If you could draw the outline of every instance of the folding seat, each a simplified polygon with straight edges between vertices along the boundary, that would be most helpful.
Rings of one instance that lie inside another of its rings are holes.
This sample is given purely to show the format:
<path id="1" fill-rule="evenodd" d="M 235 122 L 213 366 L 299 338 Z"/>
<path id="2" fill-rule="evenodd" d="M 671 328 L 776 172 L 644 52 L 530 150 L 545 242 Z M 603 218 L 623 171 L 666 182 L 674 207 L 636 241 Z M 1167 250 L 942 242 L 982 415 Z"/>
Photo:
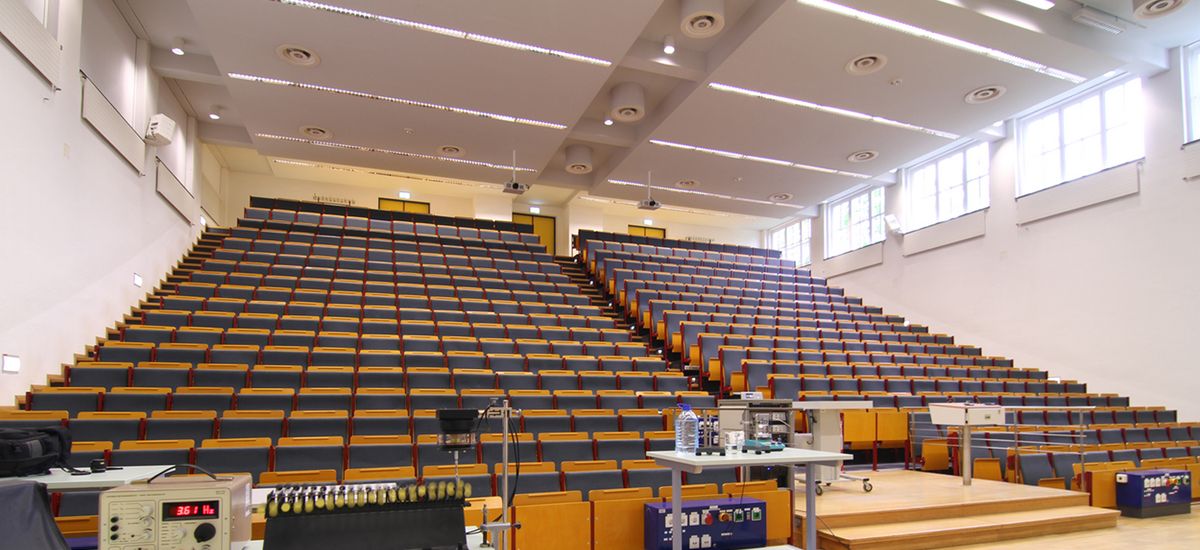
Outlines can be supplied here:
<path id="1" fill-rule="evenodd" d="M 130 373 L 134 363 L 120 362 L 80 362 L 68 369 L 68 385 L 75 386 L 108 388 L 128 386 L 131 374 Z"/>
<path id="2" fill-rule="evenodd" d="M 189 439 L 180 439 L 176 440 L 128 440 L 120 442 L 117 450 L 110 451 L 110 464 L 114 466 L 147 466 L 169 464 L 187 464 L 192 463 L 191 455 L 194 442 Z"/>
<path id="3" fill-rule="evenodd" d="M 576 372 L 568 370 L 549 370 L 534 371 L 530 370 L 537 373 L 539 380 L 539 388 L 552 391 L 563 390 L 576 390 L 580 389 L 580 385 L 579 376 Z M 530 362 L 534 361 L 531 357 Z"/>
<path id="4" fill-rule="evenodd" d="M 232 408 L 234 389 L 229 387 L 209 386 L 194 386 L 190 387 L 178 387 L 171 396 L 171 406 L 172 410 L 189 411 L 215 411 L 219 413 Z"/>
<path id="5" fill-rule="evenodd" d="M 1113 450 L 1110 454 L 1112 462 L 1121 462 L 1126 461 L 1134 463 L 1135 466 L 1140 464 L 1140 461 L 1138 457 L 1138 451 L 1134 449 L 1123 449 L 1121 450 Z"/>
<path id="6" fill-rule="evenodd" d="M 107 363 L 122 363 L 133 364 L 139 362 L 151 360 L 155 345 L 150 343 L 142 342 L 129 342 L 109 341 L 100 346 L 96 354 L 99 361 Z"/>
<path id="7" fill-rule="evenodd" d="M 616 410 L 631 409 L 636 409 L 638 401 L 636 393 L 631 390 L 597 390 L 598 405 L 602 409 Z"/>
<path id="8" fill-rule="evenodd" d="M 111 389 L 105 396 L 104 403 L 104 410 L 109 411 L 141 412 L 148 414 L 153 410 L 167 410 L 170 393 L 169 388 L 137 387 L 119 387 Z"/>
<path id="9" fill-rule="evenodd" d="M 617 415 L 612 410 L 606 409 L 575 409 L 571 411 L 573 428 L 577 432 L 587 433 L 602 432 L 615 432 L 619 430 L 619 421 Z"/>
<path id="10" fill-rule="evenodd" d="M 226 330 L 225 332 L 223 342 L 218 342 L 213 345 L 224 343 L 236 345 L 248 345 L 260 348 L 270 343 L 271 330 L 266 328 L 244 328 L 240 327 Z M 239 325 L 241 321 L 239 317 Z"/>
<path id="11" fill-rule="evenodd" d="M 771 375 L 768 379 L 768 386 L 774 399 L 788 399 L 795 400 L 798 394 L 802 389 L 804 379 L 790 375 Z"/>
<path id="12" fill-rule="evenodd" d="M 680 391 L 675 393 L 680 403 L 689 404 L 693 409 L 710 408 L 716 408 L 716 397 L 704 391 Z"/>
<path id="13" fill-rule="evenodd" d="M 216 412 L 209 410 L 184 411 L 173 410 L 171 411 L 152 411 L 150 418 L 145 420 L 145 433 L 146 439 L 155 440 L 187 440 L 195 442 L 214 437 Z"/>
<path id="14" fill-rule="evenodd" d="M 94 411 L 99 410 L 101 396 L 103 392 L 103 388 L 93 387 L 73 386 L 69 387 L 44 387 L 27 393 L 28 410 L 59 410 L 66 411 L 72 417 L 77 416 L 80 411 Z"/>
<path id="15" fill-rule="evenodd" d="M 356 351 L 354 347 L 314 347 L 311 353 L 310 362 L 311 366 L 354 366 L 356 363 Z M 354 342 L 351 346 L 355 346 L 357 338 L 355 335 L 350 335 Z M 324 339 L 328 333 L 322 333 L 320 338 Z M 346 344 L 350 344 L 350 342 L 340 342 Z"/>
<path id="16" fill-rule="evenodd" d="M 631 372 L 637 370 L 635 366 L 635 359 L 621 356 L 608 356 L 598 356 L 601 370 L 617 373 L 626 372 Z"/>
<path id="17" fill-rule="evenodd" d="M 410 388 L 438 388 L 443 389 L 451 387 L 451 373 L 449 369 L 442 367 L 420 367 L 415 366 L 406 368 L 406 387 Z"/>
<path id="18" fill-rule="evenodd" d="M 403 353 L 398 351 L 378 349 L 363 349 L 359 351 L 357 360 L 361 371 L 361 367 L 400 367 L 403 365 L 404 357 Z"/>
<path id="19" fill-rule="evenodd" d="M 428 351 L 403 351 L 403 358 L 404 366 L 408 369 L 424 367 L 430 367 L 443 368 L 447 365 L 445 356 L 442 352 Z M 447 373 L 446 386 L 449 382 Z"/>
<path id="20" fill-rule="evenodd" d="M 616 343 L 600 341 L 588 341 L 584 343 L 584 355 L 590 355 L 598 357 L 603 361 L 610 357 L 627 357 L 616 352 Z M 605 370 L 616 370 L 605 366 Z"/>
<path id="21" fill-rule="evenodd" d="M 612 373 L 605 371 L 593 371 L 579 371 L 580 388 L 586 390 L 592 391 L 609 390 L 617 390 L 617 377 Z"/>
<path id="22" fill-rule="evenodd" d="M 454 454 L 444 449 L 438 441 L 438 435 L 432 434 L 422 434 L 417 436 L 416 453 L 416 465 L 423 468 L 430 466 L 445 465 L 452 465 L 456 462 Z M 459 453 L 458 460 L 459 464 L 478 464 L 478 457 L 475 450 Z"/>
<path id="23" fill-rule="evenodd" d="M 63 427 L 68 417 L 66 411 L 31 411 L 10 409 L 8 410 L 0 410 L 0 428 L 21 429 L 47 427 Z"/>
<path id="24" fill-rule="evenodd" d="M 1154 410 L 1134 410 L 1135 418 L 1135 423 L 1139 425 L 1146 424 L 1154 424 L 1156 421 Z"/>
<path id="25" fill-rule="evenodd" d="M 1167 441 L 1182 441 L 1193 440 L 1188 427 L 1186 426 L 1172 426 L 1167 428 L 1168 434 Z"/>
<path id="26" fill-rule="evenodd" d="M 367 333 L 364 325 L 364 334 L 360 335 L 359 344 L 361 351 L 378 350 L 396 352 L 400 351 L 400 338 L 394 330 L 390 332 L 372 333 Z"/>
<path id="27" fill-rule="evenodd" d="M 218 422 L 218 435 L 219 439 L 234 438 L 267 438 L 273 441 L 283 435 L 284 415 L 284 410 L 230 410 L 223 413 Z"/>
<path id="28" fill-rule="evenodd" d="M 1148 441 L 1146 429 L 1142 428 L 1127 428 L 1123 430 L 1124 442 L 1128 444 L 1131 443 L 1144 443 Z"/>
<path id="29" fill-rule="evenodd" d="M 260 352 L 257 346 L 249 345 L 220 344 L 212 347 L 209 353 L 209 364 L 239 365 L 245 368 L 258 364 Z M 200 385 L 230 385 L 223 383 L 219 384 L 207 382 L 214 382 L 208 379 L 204 384 L 196 383 Z M 204 361 L 195 365 L 199 368 L 204 368 Z M 184 362 L 191 363 L 190 359 Z"/>
<path id="30" fill-rule="evenodd" d="M 1051 459 L 1051 455 L 1047 453 L 1019 453 L 1016 454 L 1017 468 L 1023 482 L 1028 485 L 1038 485 L 1041 479 L 1056 477 L 1055 469 Z"/>
<path id="31" fill-rule="evenodd" d="M 539 326 L 540 339 L 551 341 L 552 352 L 561 355 L 578 355 L 583 353 L 583 344 L 578 341 L 570 340 L 570 329 L 560 326 Z"/>
<path id="32" fill-rule="evenodd" d="M 1163 449 L 1165 458 L 1183 458 L 1188 456 L 1188 449 L 1184 447 L 1167 447 Z"/>
<path id="33" fill-rule="evenodd" d="M 557 359 L 559 366 L 554 368 L 561 368 L 561 357 L 550 353 L 550 345 L 549 341 L 529 339 L 516 339 L 516 353 L 525 355 L 529 357 L 545 357 L 551 359 Z M 530 370 L 533 370 L 531 366 Z"/>
<path id="34" fill-rule="evenodd" d="M 636 392 L 653 390 L 654 382 L 654 378 L 648 373 L 637 371 L 631 371 L 627 372 L 618 372 L 617 375 L 618 384 L 620 389 L 631 390 Z"/>
<path id="35" fill-rule="evenodd" d="M 645 459 L 646 443 L 641 434 L 633 432 L 625 432 L 614 431 L 610 432 L 594 432 L 593 437 L 595 441 L 597 460 L 614 460 L 622 462 L 626 460 L 640 460 Z"/>
<path id="36" fill-rule="evenodd" d="M 273 345 L 264 347 L 261 353 L 261 363 L 268 365 L 288 365 L 300 367 L 304 367 L 309 365 L 310 357 L 310 348 L 299 346 L 279 346 Z M 254 379 L 254 372 L 250 374 Z"/>
<path id="37" fill-rule="evenodd" d="M 500 390 L 492 389 L 466 389 L 460 391 L 460 400 L 462 408 L 481 410 L 501 401 L 506 397 L 506 393 Z"/>
<path id="38" fill-rule="evenodd" d="M 354 388 L 356 371 L 350 366 L 315 366 L 304 370 L 304 383 L 307 388 Z M 305 406 L 303 399 L 298 404 L 298 408 L 314 408 Z M 328 407 L 315 407 L 319 409 Z M 347 398 L 347 409 L 349 404 Z"/>
<path id="39" fill-rule="evenodd" d="M 567 389 L 565 390 L 554 390 L 554 398 L 555 408 L 570 411 L 577 409 L 594 409 L 597 405 L 597 399 L 594 393 L 590 390 Z"/>
<path id="40" fill-rule="evenodd" d="M 488 369 L 466 368 L 457 368 L 452 371 L 453 388 L 460 391 L 467 389 L 492 389 L 496 387 L 496 373 Z"/>
<path id="41" fill-rule="evenodd" d="M 670 469 L 657 466 L 653 460 L 627 460 L 622 463 L 629 488 L 640 487 L 650 488 L 657 496 L 659 487 L 669 487 L 672 483 Z"/>
<path id="42" fill-rule="evenodd" d="M 281 411 L 287 414 L 294 408 L 295 390 L 291 388 L 245 388 L 236 394 L 236 405 L 238 410 L 274 410 Z"/>
<path id="43" fill-rule="evenodd" d="M 1114 423 L 1119 424 L 1135 424 L 1135 412 L 1130 410 L 1126 409 L 1124 410 L 1119 410 L 1113 411 L 1114 419 Z"/>
<path id="44" fill-rule="evenodd" d="M 551 409 L 555 408 L 552 393 L 546 390 L 528 390 L 514 389 L 509 391 L 510 404 L 515 408 L 522 409 Z"/>
<path id="45" fill-rule="evenodd" d="M 428 409 L 432 409 L 437 410 L 458 408 L 459 404 L 458 395 L 455 390 L 447 388 L 414 388 L 409 391 L 409 405 L 411 410 Z"/>
<path id="46" fill-rule="evenodd" d="M 560 463 L 567 461 L 587 461 L 594 460 L 593 442 L 589 435 L 576 432 L 544 432 L 537 435 L 540 452 L 541 461 L 545 462 Z"/>
<path id="47" fill-rule="evenodd" d="M 350 468 L 373 468 L 406 467 L 412 466 L 414 453 L 411 437 L 407 435 L 355 435 L 350 438 L 350 443 L 347 447 L 347 462 Z"/>
<path id="48" fill-rule="evenodd" d="M 316 344 L 316 332 L 312 330 L 279 329 L 273 332 L 271 341 L 272 345 L 279 346 L 285 346 L 289 349 L 294 348 L 310 348 Z"/>
<path id="49" fill-rule="evenodd" d="M 90 441 L 74 440 L 72 444 L 71 454 L 67 460 L 67 465 L 74 468 L 87 469 L 93 460 L 100 459 L 106 460 L 113 447 L 113 443 L 108 441 Z"/>
<path id="50" fill-rule="evenodd" d="M 288 314 L 281 316 L 279 320 L 279 328 L 283 330 L 306 331 L 315 333 L 320 329 L 320 323 L 319 310 L 308 314 L 299 314 L 294 312 L 302 311 L 306 308 L 318 310 L 323 309 L 323 304 L 312 304 L 306 305 L 296 302 L 291 302 L 288 307 Z"/>
<path id="51" fill-rule="evenodd" d="M 202 310 L 206 300 L 202 297 L 194 296 L 172 295 L 163 297 L 162 304 L 164 311 L 196 312 Z M 146 320 L 147 324 L 160 324 L 159 322 Z M 173 324 L 169 326 L 182 326 L 189 323 L 185 322 L 178 325 Z M 157 316 L 153 318 L 161 318 Z"/>
<path id="52" fill-rule="evenodd" d="M 637 342 L 618 342 L 614 343 L 615 347 L 613 353 L 615 355 L 631 357 L 642 357 L 647 355 L 647 349 L 644 343 Z"/>
<path id="53" fill-rule="evenodd" d="M 262 473 L 269 470 L 271 451 L 271 440 L 266 438 L 205 439 L 195 451 L 195 464 L 213 473 L 249 473 L 257 483 Z"/>
<path id="54" fill-rule="evenodd" d="M 300 389 L 296 402 L 296 411 L 335 410 L 349 411 L 352 407 L 352 393 L 350 387 L 306 387 Z M 352 375 L 352 371 L 344 374 Z M 325 367 L 329 369 L 338 367 Z"/>
<path id="55" fill-rule="evenodd" d="M 221 311 L 196 311 L 191 314 L 191 324 L 195 327 L 212 327 L 224 329 L 233 328 L 235 324 L 236 314 L 231 312 Z"/>
<path id="56" fill-rule="evenodd" d="M 249 373 L 252 388 L 286 388 L 297 391 L 302 385 L 303 368 L 295 365 L 274 365 L 260 364 L 251 369 Z"/>
<path id="57" fill-rule="evenodd" d="M 527 372 L 497 372 L 495 375 L 496 383 L 496 387 L 507 392 L 514 390 L 534 390 L 538 389 L 538 375 Z"/>
<path id="58" fill-rule="evenodd" d="M 579 491 L 587 498 L 591 491 L 624 488 L 624 474 L 617 466 L 617 460 L 596 460 L 594 461 L 570 461 L 562 463 L 565 491 Z"/>
<path id="59" fill-rule="evenodd" d="M 427 320 L 408 320 L 402 319 L 400 323 L 400 333 L 404 336 L 436 336 L 436 325 L 433 321 Z"/>
<path id="60" fill-rule="evenodd" d="M 422 468 L 422 483 L 428 485 L 439 481 L 446 482 L 460 481 L 464 484 L 471 487 L 471 494 L 482 497 L 495 495 L 493 476 L 486 471 L 487 466 L 483 464 L 461 465 L 457 466 L 452 465 L 438 465 Z"/>
<path id="61" fill-rule="evenodd" d="M 386 366 L 361 366 L 357 371 L 357 387 L 361 389 L 364 388 L 401 388 L 405 387 L 405 374 L 404 369 L 398 367 Z"/>
<path id="62" fill-rule="evenodd" d="M 169 326 L 145 325 L 130 325 L 123 330 L 123 341 L 156 344 L 167 343 L 173 340 L 175 329 Z"/>
<path id="63" fill-rule="evenodd" d="M 571 418 L 566 411 L 550 409 L 526 409 L 522 421 L 522 431 L 535 434 L 551 432 L 568 432 L 572 431 Z"/>
<path id="64" fill-rule="evenodd" d="M 514 433 L 505 441 L 503 434 L 493 433 L 485 433 L 480 435 L 480 455 L 482 463 L 500 465 L 504 446 L 508 446 L 508 454 L 510 463 L 516 463 L 518 452 L 521 462 L 537 461 L 538 449 L 533 433 Z M 514 445 L 513 438 L 517 439 Z"/>
<path id="65" fill-rule="evenodd" d="M 517 494 L 525 494 L 551 492 L 562 492 L 561 473 L 557 471 L 557 464 L 546 462 L 521 463 L 519 483 L 509 488 Z M 500 490 L 500 474 L 496 473 L 497 492 Z M 517 471 L 514 463 L 510 468 L 510 472 Z"/>
<path id="66" fill-rule="evenodd" d="M 74 490 L 55 493 L 58 497 L 58 503 L 55 515 L 57 517 L 97 516 L 99 509 L 99 497 L 102 490 Z M 87 467 L 86 463 L 79 466 Z"/>
<path id="67" fill-rule="evenodd" d="M 689 485 L 706 484 L 712 483 L 717 485 L 718 487 L 723 486 L 727 483 L 733 483 L 737 482 L 737 469 L 734 467 L 711 467 L 705 469 L 699 473 L 693 473 L 687 472 L 684 476 L 684 482 Z"/>
<path id="68" fill-rule="evenodd" d="M 1167 457 L 1163 448 L 1144 448 L 1137 451 L 1139 462 L 1149 460 L 1160 460 Z"/>
<path id="69" fill-rule="evenodd" d="M 355 411 L 372 410 L 408 410 L 408 394 L 400 387 L 364 387 L 360 386 L 354 395 Z"/>
<path id="70" fill-rule="evenodd" d="M 1048 425 L 1045 411 L 1033 411 L 1025 410 L 1023 411 L 1019 411 L 1019 423 L 1022 424 L 1038 426 L 1043 426 Z"/>
<path id="71" fill-rule="evenodd" d="M 1064 481 L 1064 489 L 1070 489 L 1072 479 L 1074 476 L 1074 465 L 1080 463 L 1081 457 L 1080 453 L 1066 452 L 1055 452 L 1050 454 L 1050 459 L 1053 467 L 1054 477 L 1062 478 Z"/>
<path id="72" fill-rule="evenodd" d="M 688 379 L 682 372 L 676 371 L 668 372 L 655 372 L 653 376 L 655 390 L 672 392 L 688 390 Z"/>
<path id="73" fill-rule="evenodd" d="M 175 327 L 185 326 L 189 324 L 191 312 L 187 310 L 161 309 L 163 310 L 148 310 L 143 313 L 143 323 L 149 325 Z"/>
<path id="74" fill-rule="evenodd" d="M 663 416 L 657 410 L 645 409 L 629 409 L 619 411 L 620 427 L 621 431 L 640 432 L 659 431 L 663 431 L 664 421 Z"/>
<path id="75" fill-rule="evenodd" d="M 339 478 L 345 465 L 345 451 L 344 438 L 340 436 L 315 436 L 313 437 L 284 437 L 279 439 L 274 450 L 274 470 L 279 472 L 306 470 L 333 470 Z"/>
<path id="76" fill-rule="evenodd" d="M 69 421 L 68 425 L 72 438 L 77 441 L 106 441 L 116 443 L 125 440 L 136 440 L 141 438 L 142 429 L 146 413 L 138 412 L 80 411 L 77 416 Z"/>
<path id="77" fill-rule="evenodd" d="M 648 391 L 637 392 L 639 400 L 639 407 L 643 409 L 670 409 L 678 406 L 678 399 L 673 392 Z"/>

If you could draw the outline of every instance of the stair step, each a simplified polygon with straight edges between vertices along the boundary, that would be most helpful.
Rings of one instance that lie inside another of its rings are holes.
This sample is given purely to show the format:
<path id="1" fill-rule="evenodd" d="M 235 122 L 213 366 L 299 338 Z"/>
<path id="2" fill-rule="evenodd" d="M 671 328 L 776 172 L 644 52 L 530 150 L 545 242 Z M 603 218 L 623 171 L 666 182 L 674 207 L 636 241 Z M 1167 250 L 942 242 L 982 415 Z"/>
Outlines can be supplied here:
<path id="1" fill-rule="evenodd" d="M 1115 527 L 1120 512 L 1087 506 L 1068 507 L 1010 512 L 962 517 L 939 518 L 904 522 L 822 529 L 817 530 L 823 548 L 858 550 L 882 549 L 897 550 L 933 548 L 992 542 L 1086 530 Z"/>

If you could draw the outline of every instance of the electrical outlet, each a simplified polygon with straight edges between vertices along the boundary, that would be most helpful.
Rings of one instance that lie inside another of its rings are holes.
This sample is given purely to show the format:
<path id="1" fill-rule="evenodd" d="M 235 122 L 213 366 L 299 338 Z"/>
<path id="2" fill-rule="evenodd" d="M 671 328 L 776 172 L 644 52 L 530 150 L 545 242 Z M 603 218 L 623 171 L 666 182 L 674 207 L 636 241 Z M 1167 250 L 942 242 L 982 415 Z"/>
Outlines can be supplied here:
<path id="1" fill-rule="evenodd" d="M 7 373 L 19 373 L 21 366 L 21 361 L 19 356 L 4 354 L 0 359 L 0 371 Z"/>

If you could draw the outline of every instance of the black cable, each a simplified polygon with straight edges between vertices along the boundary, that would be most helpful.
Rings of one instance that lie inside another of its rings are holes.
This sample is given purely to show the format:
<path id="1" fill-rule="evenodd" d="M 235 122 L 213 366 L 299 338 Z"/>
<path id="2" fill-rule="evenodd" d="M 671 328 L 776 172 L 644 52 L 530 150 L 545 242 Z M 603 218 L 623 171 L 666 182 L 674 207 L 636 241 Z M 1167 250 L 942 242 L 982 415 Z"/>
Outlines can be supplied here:
<path id="1" fill-rule="evenodd" d="M 149 478 L 146 482 L 148 484 L 163 475 L 181 469 L 192 469 L 197 470 L 207 475 L 213 480 L 217 480 L 217 478 L 213 473 L 202 467 L 192 464 L 175 464 Z"/>

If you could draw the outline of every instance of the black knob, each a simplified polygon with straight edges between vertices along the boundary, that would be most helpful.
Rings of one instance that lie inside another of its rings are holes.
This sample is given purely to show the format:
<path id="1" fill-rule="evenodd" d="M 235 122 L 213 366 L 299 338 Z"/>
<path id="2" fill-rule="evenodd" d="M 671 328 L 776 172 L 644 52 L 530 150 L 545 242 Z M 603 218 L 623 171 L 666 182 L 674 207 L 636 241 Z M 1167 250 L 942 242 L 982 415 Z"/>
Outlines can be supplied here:
<path id="1" fill-rule="evenodd" d="M 118 539 L 118 535 L 114 533 L 110 536 L 110 540 L 114 540 L 114 541 Z"/>
<path id="2" fill-rule="evenodd" d="M 112 525 L 111 527 L 111 531 L 115 532 L 119 530 L 119 526 L 117 525 Z"/>
<path id="3" fill-rule="evenodd" d="M 210 523 L 202 523 L 195 528 L 194 533 L 195 539 L 199 542 L 204 542 L 212 539 L 216 534 L 216 527 Z"/>

